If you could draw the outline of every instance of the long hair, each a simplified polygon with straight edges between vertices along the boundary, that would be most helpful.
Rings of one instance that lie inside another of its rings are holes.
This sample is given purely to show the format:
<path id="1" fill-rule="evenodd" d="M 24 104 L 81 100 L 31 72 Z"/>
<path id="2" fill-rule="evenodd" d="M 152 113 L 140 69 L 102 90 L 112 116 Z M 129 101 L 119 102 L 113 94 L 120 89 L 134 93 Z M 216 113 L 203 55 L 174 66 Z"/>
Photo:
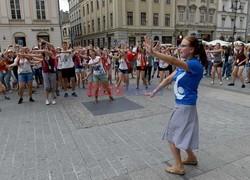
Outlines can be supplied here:
<path id="1" fill-rule="evenodd" d="M 192 36 L 188 36 L 184 38 L 188 41 L 189 41 L 190 45 L 190 46 L 195 48 L 194 55 L 195 56 L 197 56 L 198 55 L 201 62 L 203 66 L 203 67 L 207 68 L 208 66 L 208 62 L 206 53 L 203 45 L 201 41 L 200 43 L 199 41 L 196 37 Z"/>

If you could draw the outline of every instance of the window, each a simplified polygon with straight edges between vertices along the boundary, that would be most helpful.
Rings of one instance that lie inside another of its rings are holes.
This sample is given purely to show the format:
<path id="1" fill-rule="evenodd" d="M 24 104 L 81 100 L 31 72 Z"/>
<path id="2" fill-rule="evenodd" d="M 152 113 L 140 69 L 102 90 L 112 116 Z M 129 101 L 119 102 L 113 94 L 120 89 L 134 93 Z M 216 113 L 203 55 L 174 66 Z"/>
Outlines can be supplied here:
<path id="1" fill-rule="evenodd" d="M 210 0 L 210 3 L 214 3 L 214 0 Z"/>
<path id="2" fill-rule="evenodd" d="M 98 23 L 98 31 L 100 31 L 100 27 L 101 29 L 100 24 L 100 18 L 97 19 Z"/>
<path id="3" fill-rule="evenodd" d="M 89 14 L 89 4 L 87 4 L 87 14 Z"/>
<path id="4" fill-rule="evenodd" d="M 113 13 L 110 13 L 110 27 L 113 27 Z"/>
<path id="5" fill-rule="evenodd" d="M 222 11 L 226 11 L 226 2 L 224 1 L 223 0 Z"/>
<path id="6" fill-rule="evenodd" d="M 96 0 L 97 4 L 97 11 L 99 8 L 99 0 Z"/>
<path id="7" fill-rule="evenodd" d="M 105 0 L 102 0 L 102 5 L 104 8 L 105 4 Z"/>
<path id="8" fill-rule="evenodd" d="M 224 17 L 223 16 L 221 22 L 222 20 L 222 26 L 224 29 L 225 25 L 225 22 L 226 18 Z"/>
<path id="9" fill-rule="evenodd" d="M 92 20 L 92 32 L 95 32 L 94 24 L 94 20 Z"/>
<path id="10" fill-rule="evenodd" d="M 88 33 L 90 33 L 90 21 L 88 21 Z"/>
<path id="11" fill-rule="evenodd" d="M 103 30 L 107 29 L 106 28 L 106 20 L 104 15 L 103 17 Z"/>
<path id="12" fill-rule="evenodd" d="M 133 25 L 133 12 L 127 12 L 127 25 Z"/>
<path id="13" fill-rule="evenodd" d="M 166 0 L 166 4 L 171 4 L 171 0 Z"/>
<path id="14" fill-rule="evenodd" d="M 83 16 L 85 16 L 85 7 L 83 5 Z"/>
<path id="15" fill-rule="evenodd" d="M 146 2 L 146 0 L 141 0 L 142 2 Z"/>
<path id="16" fill-rule="evenodd" d="M 162 43 L 165 44 L 172 44 L 172 36 L 162 36 Z"/>
<path id="17" fill-rule="evenodd" d="M 146 22 L 147 22 L 146 18 L 146 14 L 147 13 L 143 12 L 141 14 L 141 26 L 146 26 Z"/>
<path id="18" fill-rule="evenodd" d="M 93 12 L 93 1 L 91 1 L 91 12 Z"/>
<path id="19" fill-rule="evenodd" d="M 234 25 L 234 18 L 231 18 L 231 26 L 233 29 Z"/>
<path id="20" fill-rule="evenodd" d="M 240 28 L 242 29 L 243 28 L 244 18 L 240 18 Z"/>
<path id="21" fill-rule="evenodd" d="M 184 9 L 180 9 L 179 12 L 179 21 L 182 22 L 184 21 Z"/>
<path id="22" fill-rule="evenodd" d="M 170 14 L 165 14 L 165 25 L 166 27 L 170 27 Z"/>
<path id="23" fill-rule="evenodd" d="M 84 28 L 83 33 L 86 34 L 86 23 L 83 24 Z"/>
<path id="24" fill-rule="evenodd" d="M 205 10 L 203 9 L 201 10 L 200 11 L 200 23 L 205 23 Z"/>
<path id="25" fill-rule="evenodd" d="M 155 3 L 159 3 L 159 0 L 154 0 Z"/>
<path id="26" fill-rule="evenodd" d="M 112 0 L 109 0 L 109 3 L 112 3 Z"/>
<path id="27" fill-rule="evenodd" d="M 213 21 L 214 11 L 211 11 L 210 9 L 209 16 L 209 23 L 213 23 Z"/>
<path id="28" fill-rule="evenodd" d="M 159 14 L 157 13 L 153 13 L 153 26 L 158 26 Z"/>
<path id="29" fill-rule="evenodd" d="M 21 19 L 21 15 L 20 6 L 19 0 L 15 0 L 14 2 L 14 0 L 10 0 L 11 11 L 12 19 Z"/>
<path id="30" fill-rule="evenodd" d="M 45 4 L 44 0 L 36 0 L 36 5 L 37 19 L 46 19 L 45 6 Z"/>
<path id="31" fill-rule="evenodd" d="M 201 0 L 201 3 L 205 3 L 207 1 L 205 0 Z"/>
<path id="32" fill-rule="evenodd" d="M 190 19 L 189 17 L 190 21 L 191 22 L 195 22 L 195 9 L 190 9 Z"/>

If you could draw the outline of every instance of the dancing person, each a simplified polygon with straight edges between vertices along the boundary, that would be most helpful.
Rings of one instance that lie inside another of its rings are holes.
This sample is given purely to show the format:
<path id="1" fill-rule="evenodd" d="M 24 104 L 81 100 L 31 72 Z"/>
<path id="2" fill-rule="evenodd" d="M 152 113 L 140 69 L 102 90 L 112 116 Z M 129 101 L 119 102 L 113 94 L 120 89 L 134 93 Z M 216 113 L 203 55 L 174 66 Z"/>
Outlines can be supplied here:
<path id="1" fill-rule="evenodd" d="M 203 76 L 203 67 L 207 67 L 208 63 L 206 53 L 202 44 L 193 36 L 186 36 L 182 41 L 179 47 L 180 53 L 180 57 L 185 60 L 183 61 L 169 55 L 163 54 L 153 49 L 152 42 L 151 38 L 145 37 L 145 46 L 148 53 L 160 59 L 169 64 L 176 66 L 177 68 L 174 72 L 165 79 L 163 81 L 159 86 L 150 93 L 145 95 L 152 97 L 158 92 L 168 85 L 173 81 L 175 81 L 174 87 L 174 91 L 177 104 L 173 111 L 167 127 L 164 133 L 163 139 L 168 141 L 172 153 L 175 161 L 175 165 L 170 167 L 166 167 L 165 170 L 166 172 L 176 174 L 183 175 L 185 174 L 184 165 L 197 165 L 198 162 L 196 157 L 193 152 L 194 149 L 198 149 L 199 145 L 199 127 L 197 111 L 196 104 L 197 100 L 198 88 L 200 82 Z M 186 151 L 188 157 L 182 160 L 180 152 L 181 149 Z"/>
<path id="2" fill-rule="evenodd" d="M 214 60 L 212 68 L 212 79 L 211 84 L 214 84 L 215 77 L 215 73 L 217 73 L 220 83 L 220 85 L 224 84 L 222 82 L 222 70 L 223 64 L 222 57 L 223 49 L 221 47 L 220 43 L 217 43 L 214 48 L 214 50 L 209 50 L 208 53 L 212 53 L 214 57 Z"/>
<path id="3" fill-rule="evenodd" d="M 88 79 L 89 76 L 93 74 L 93 78 L 95 91 L 94 96 L 95 94 L 95 99 L 94 103 L 97 104 L 98 102 L 98 94 L 99 88 L 102 84 L 103 89 L 108 93 L 109 97 L 110 100 L 114 100 L 113 96 L 112 98 L 111 89 L 110 91 L 108 80 L 106 75 L 105 72 L 100 56 L 98 56 L 96 51 L 94 49 L 90 49 L 90 55 L 91 59 L 88 64 L 89 66 L 89 71 L 87 75 L 84 80 Z"/>
<path id="4" fill-rule="evenodd" d="M 241 88 L 245 88 L 244 78 L 243 78 L 242 74 L 248 59 L 248 57 L 247 53 L 244 49 L 244 45 L 245 44 L 241 43 L 236 46 L 236 52 L 234 54 L 235 57 L 234 66 L 231 79 L 231 83 L 228 84 L 228 86 L 234 86 L 236 75 L 239 78 L 242 84 Z"/>

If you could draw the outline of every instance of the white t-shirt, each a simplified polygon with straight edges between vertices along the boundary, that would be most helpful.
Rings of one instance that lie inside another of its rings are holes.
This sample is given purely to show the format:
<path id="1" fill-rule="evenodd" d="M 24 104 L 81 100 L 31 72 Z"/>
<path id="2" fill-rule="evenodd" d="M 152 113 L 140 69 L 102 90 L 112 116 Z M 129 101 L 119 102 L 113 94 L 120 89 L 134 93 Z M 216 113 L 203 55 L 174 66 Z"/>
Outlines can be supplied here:
<path id="1" fill-rule="evenodd" d="M 18 74 L 22 73 L 24 74 L 31 73 L 32 71 L 30 63 L 27 59 L 23 58 L 25 59 L 20 59 L 19 61 L 18 70 Z M 14 62 L 16 63 L 18 62 L 18 58 L 15 58 Z"/>
<path id="2" fill-rule="evenodd" d="M 119 62 L 119 69 L 123 70 L 127 70 L 128 68 L 128 67 L 124 59 L 120 59 Z"/>
<path id="3" fill-rule="evenodd" d="M 62 69 L 73 68 L 74 66 L 72 55 L 68 53 L 61 53 L 60 55 L 59 53 L 58 62 L 58 66 L 60 66 L 59 69 L 61 68 Z"/>
<path id="4" fill-rule="evenodd" d="M 161 60 L 159 62 L 159 67 L 162 68 L 167 68 L 168 65 L 169 64 Z"/>
<path id="5" fill-rule="evenodd" d="M 93 74 L 96 75 L 101 75 L 105 74 L 105 72 L 102 62 L 101 58 L 98 56 L 96 56 L 94 60 L 92 58 L 89 62 L 89 65 L 91 65 L 91 64 L 99 61 L 99 63 L 97 64 L 92 65 L 93 69 Z"/>
<path id="6" fill-rule="evenodd" d="M 138 54 L 137 61 L 137 66 L 141 66 L 141 54 Z"/>

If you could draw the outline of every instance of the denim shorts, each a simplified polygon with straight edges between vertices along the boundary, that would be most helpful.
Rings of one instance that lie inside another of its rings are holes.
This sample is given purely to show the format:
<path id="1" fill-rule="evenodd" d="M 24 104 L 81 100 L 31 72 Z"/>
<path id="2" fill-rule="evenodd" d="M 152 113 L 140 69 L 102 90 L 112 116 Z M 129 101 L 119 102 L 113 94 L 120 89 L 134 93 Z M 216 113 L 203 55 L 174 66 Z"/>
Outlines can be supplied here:
<path id="1" fill-rule="evenodd" d="M 25 74 L 20 73 L 19 75 L 18 73 L 18 79 L 19 83 L 30 82 L 34 81 L 33 80 L 33 74 L 31 73 L 23 73 Z"/>
<path id="2" fill-rule="evenodd" d="M 124 69 L 126 70 L 119 69 L 119 73 L 125 74 L 129 74 L 129 73 L 128 69 Z"/>
<path id="3" fill-rule="evenodd" d="M 93 75 L 93 81 L 96 82 L 104 82 L 108 81 L 108 80 L 105 74 L 101 74 L 103 75 Z"/>

